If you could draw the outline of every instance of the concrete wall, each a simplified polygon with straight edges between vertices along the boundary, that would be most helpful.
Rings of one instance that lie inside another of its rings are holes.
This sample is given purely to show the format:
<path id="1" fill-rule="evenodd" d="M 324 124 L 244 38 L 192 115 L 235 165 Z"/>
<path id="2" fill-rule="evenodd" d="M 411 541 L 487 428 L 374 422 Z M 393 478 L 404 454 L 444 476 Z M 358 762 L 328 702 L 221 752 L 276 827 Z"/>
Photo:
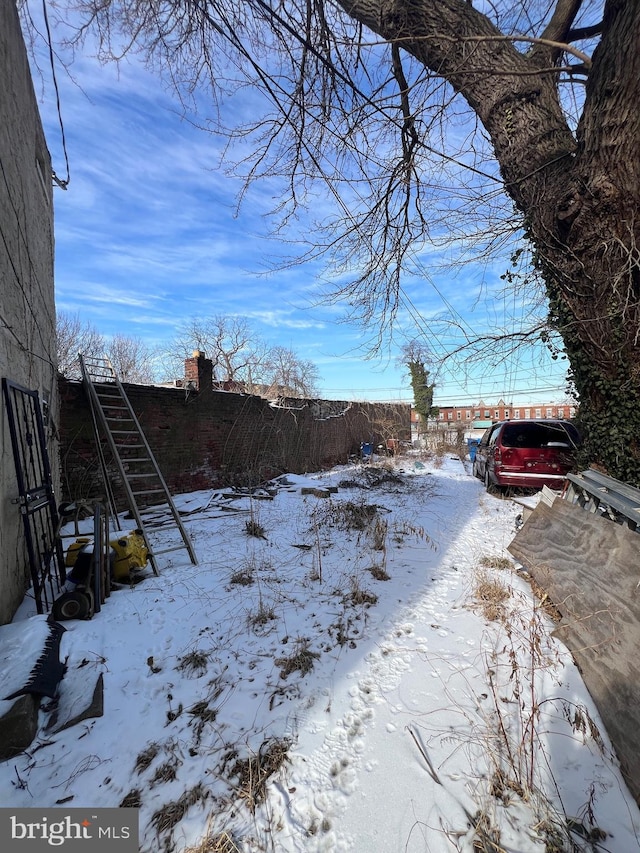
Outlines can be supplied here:
<path id="1" fill-rule="evenodd" d="M 346 462 L 350 454 L 358 451 L 362 441 L 382 442 L 391 436 L 406 440 L 410 439 L 410 405 L 396 405 L 315 401 L 283 401 L 282 407 L 274 407 L 259 397 L 207 389 L 197 392 L 192 390 L 125 385 L 126 392 L 171 491 L 177 493 L 227 484 L 255 485 L 286 471 L 294 473 L 318 470 L 324 466 Z M 88 499 L 104 492 L 87 401 L 80 383 L 60 379 L 61 405 L 60 430 L 63 494 L 68 500 Z"/>
<path id="2" fill-rule="evenodd" d="M 52 415 L 50 432 L 56 419 L 57 393 L 55 362 L 55 321 L 53 267 L 53 208 L 50 159 L 43 132 L 14 0 L 0 0 L 0 236 L 0 375 L 31 389 L 36 389 L 48 400 Z M 4 399 L 0 420 L 0 625 L 10 621 L 24 594 L 28 579 L 22 523 L 19 508 L 10 501 L 17 496 L 17 487 Z M 50 453 L 54 465 L 57 457 L 57 447 L 51 446 Z"/>

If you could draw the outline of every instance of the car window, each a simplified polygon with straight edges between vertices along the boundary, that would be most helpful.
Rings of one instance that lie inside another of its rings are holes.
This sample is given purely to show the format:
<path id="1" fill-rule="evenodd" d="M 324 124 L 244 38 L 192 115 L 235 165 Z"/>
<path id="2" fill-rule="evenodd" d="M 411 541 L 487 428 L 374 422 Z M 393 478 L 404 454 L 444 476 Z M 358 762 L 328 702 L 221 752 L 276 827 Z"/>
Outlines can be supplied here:
<path id="1" fill-rule="evenodd" d="M 491 446 L 495 445 L 499 435 L 500 431 L 500 425 L 495 425 L 491 430 L 489 437 L 488 442 Z"/>
<path id="2" fill-rule="evenodd" d="M 479 446 L 485 446 L 488 444 L 490 433 L 491 435 L 491 428 L 490 428 L 485 431 L 480 440 Z"/>
<path id="3" fill-rule="evenodd" d="M 552 446 L 570 447 L 577 444 L 578 434 L 574 427 L 568 424 L 554 424 L 533 422 L 521 424 L 506 424 L 502 434 L 502 444 L 506 447 L 538 448 Z"/>

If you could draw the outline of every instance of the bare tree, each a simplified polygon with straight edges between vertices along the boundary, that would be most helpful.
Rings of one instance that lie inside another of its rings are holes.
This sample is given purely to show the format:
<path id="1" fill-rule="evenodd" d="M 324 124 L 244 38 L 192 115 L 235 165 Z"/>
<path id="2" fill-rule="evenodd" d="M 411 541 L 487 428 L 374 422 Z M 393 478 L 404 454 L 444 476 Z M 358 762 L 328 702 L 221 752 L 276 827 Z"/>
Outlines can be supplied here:
<path id="1" fill-rule="evenodd" d="M 216 315 L 211 317 L 191 318 L 179 327 L 170 346 L 170 350 L 167 354 L 174 373 L 182 373 L 184 359 L 190 356 L 194 348 L 203 351 L 212 362 L 214 380 L 221 381 L 251 383 L 253 377 L 258 380 L 267 347 L 263 341 L 257 336 L 246 319 L 232 316 Z"/>
<path id="2" fill-rule="evenodd" d="M 116 374 L 121 382 L 140 384 L 152 384 L 155 378 L 154 361 L 154 355 L 151 349 L 139 338 L 117 334 L 106 344 L 105 352 L 109 359 Z"/>
<path id="3" fill-rule="evenodd" d="M 640 484 L 640 109 L 640 4 L 635 0 L 501 0 L 473 4 L 467 0 L 291 0 L 285 4 L 253 0 L 232 7 L 221 0 L 73 0 L 87 14 L 79 30 L 96 32 L 102 59 L 118 57 L 135 43 L 187 96 L 199 84 L 228 89 L 256 82 L 274 108 L 240 131 L 255 149 L 246 171 L 249 181 L 261 175 L 286 175 L 290 193 L 278 207 L 285 219 L 313 194 L 313 179 L 322 179 L 337 212 L 329 228 L 315 230 L 311 255 L 326 251 L 341 271 L 358 270 L 351 282 L 337 292 L 363 321 L 391 322 L 402 297 L 402 279 L 428 238 L 438 241 L 459 217 L 496 223 L 495 238 L 484 240 L 483 255 L 521 228 L 532 245 L 533 262 L 544 280 L 551 325 L 560 334 L 579 399 L 588 456 L 621 478 Z M 461 109 L 469 110 L 476 124 L 460 124 Z M 499 214 L 510 204 L 516 219 L 495 218 Z"/>
<path id="4" fill-rule="evenodd" d="M 280 395 L 292 397 L 313 398 L 318 396 L 317 385 L 319 377 L 317 366 L 311 361 L 302 359 L 291 349 L 281 346 L 276 346 L 269 349 L 264 366 L 263 381 L 271 390 L 266 393 L 270 396 Z"/>
<path id="5" fill-rule="evenodd" d="M 253 330 L 247 319 L 233 316 L 217 315 L 203 318 L 191 318 L 178 329 L 166 358 L 175 372 L 181 373 L 184 359 L 190 356 L 194 348 L 202 351 L 212 360 L 214 381 L 233 383 L 247 393 L 274 396 L 278 394 L 307 397 L 316 396 L 316 387 L 318 380 L 318 369 L 312 361 L 302 359 L 291 349 L 277 345 L 272 346 Z"/>
<path id="6" fill-rule="evenodd" d="M 78 313 L 59 311 L 56 318 L 56 334 L 58 371 L 67 378 L 74 379 L 81 379 L 81 372 L 78 357 L 78 353 L 91 357 L 103 357 L 105 345 L 104 339 L 100 332 L 88 322 L 81 319 Z"/>

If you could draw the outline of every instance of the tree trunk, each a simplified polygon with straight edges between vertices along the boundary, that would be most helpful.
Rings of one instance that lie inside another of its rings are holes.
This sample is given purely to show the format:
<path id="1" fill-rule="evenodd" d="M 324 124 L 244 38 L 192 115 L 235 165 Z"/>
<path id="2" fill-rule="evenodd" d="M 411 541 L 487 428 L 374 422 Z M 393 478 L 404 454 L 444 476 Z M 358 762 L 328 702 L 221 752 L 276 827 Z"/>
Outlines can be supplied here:
<path id="1" fill-rule="evenodd" d="M 563 338 L 580 404 L 580 418 L 585 435 L 585 461 L 600 464 L 614 476 L 640 486 L 640 108 L 640 4 L 635 0 L 607 0 L 603 34 L 588 77 L 584 111 L 575 137 L 569 128 L 558 98 L 557 72 L 553 67 L 558 50 L 541 44 L 523 54 L 465 0 L 339 0 L 350 15 L 386 39 L 401 40 L 401 46 L 432 71 L 445 78 L 469 103 L 489 133 L 507 190 L 521 212 L 548 292 L 551 320 Z M 581 3 L 570 0 L 559 0 L 554 18 L 544 37 L 562 42 Z"/>

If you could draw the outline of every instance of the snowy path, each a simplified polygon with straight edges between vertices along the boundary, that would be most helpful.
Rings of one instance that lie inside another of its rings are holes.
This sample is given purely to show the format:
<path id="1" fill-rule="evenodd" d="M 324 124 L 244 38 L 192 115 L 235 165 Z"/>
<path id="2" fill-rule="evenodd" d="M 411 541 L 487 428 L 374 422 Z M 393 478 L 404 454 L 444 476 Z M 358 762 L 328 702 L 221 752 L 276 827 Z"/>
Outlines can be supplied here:
<path id="1" fill-rule="evenodd" d="M 603 831 L 602 844 L 579 849 L 631 853 L 640 849 L 640 816 L 608 751 L 606 736 L 598 743 L 598 717 L 568 653 L 549 636 L 553 625 L 531 603 L 528 587 L 505 558 L 517 511 L 513 502 L 488 496 L 459 460 L 448 458 L 419 464 L 407 457 L 393 470 L 348 466 L 309 476 L 288 476 L 271 501 L 196 493 L 179 497 L 200 563 L 166 565 L 158 576 L 115 592 L 91 622 L 68 622 L 61 646 L 70 668 L 90 683 L 100 674 L 104 677 L 105 715 L 54 734 L 42 727 L 31 750 L 0 766 L 0 794 L 4 806 L 140 807 L 140 853 L 264 853 L 446 853 L 473 850 L 473 833 L 486 833 L 512 853 L 544 853 L 544 835 L 571 816 L 582 831 Z M 482 573 L 506 598 L 495 613 L 485 614 L 473 601 Z M 275 745 L 287 759 L 274 762 L 259 785 L 266 750 Z M 301 487 L 339 485 L 331 499 L 302 494 Z M 39 618 L 22 612 L 26 631 Z"/>

